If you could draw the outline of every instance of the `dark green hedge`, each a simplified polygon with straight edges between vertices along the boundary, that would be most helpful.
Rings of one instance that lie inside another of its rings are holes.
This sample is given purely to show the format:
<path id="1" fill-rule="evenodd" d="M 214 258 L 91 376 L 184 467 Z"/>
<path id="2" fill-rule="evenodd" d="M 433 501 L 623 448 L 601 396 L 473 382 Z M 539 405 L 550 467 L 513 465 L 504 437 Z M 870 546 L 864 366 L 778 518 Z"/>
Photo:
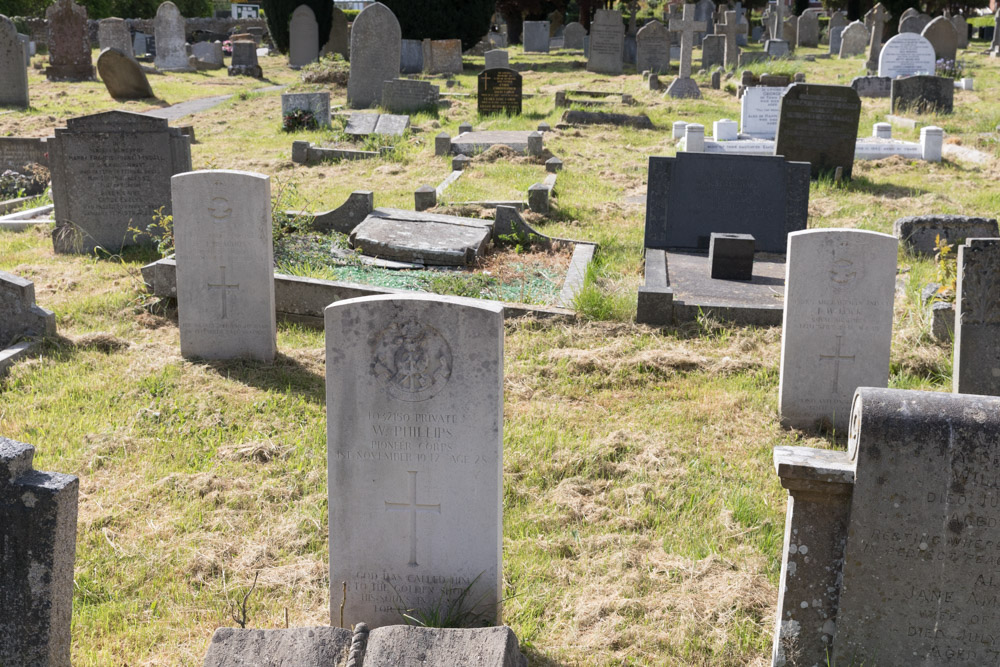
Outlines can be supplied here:
<path id="1" fill-rule="evenodd" d="M 291 16 L 297 6 L 305 3 L 314 11 L 319 27 L 319 48 L 324 45 L 329 36 L 332 20 L 333 3 L 329 0 L 262 0 L 261 6 L 264 11 L 270 34 L 275 45 L 280 52 L 287 53 L 289 46 L 289 24 Z"/>
<path id="2" fill-rule="evenodd" d="M 461 39 L 463 51 L 473 47 L 488 33 L 495 5 L 495 0 L 382 0 L 393 12 L 399 21 L 404 39 Z"/>

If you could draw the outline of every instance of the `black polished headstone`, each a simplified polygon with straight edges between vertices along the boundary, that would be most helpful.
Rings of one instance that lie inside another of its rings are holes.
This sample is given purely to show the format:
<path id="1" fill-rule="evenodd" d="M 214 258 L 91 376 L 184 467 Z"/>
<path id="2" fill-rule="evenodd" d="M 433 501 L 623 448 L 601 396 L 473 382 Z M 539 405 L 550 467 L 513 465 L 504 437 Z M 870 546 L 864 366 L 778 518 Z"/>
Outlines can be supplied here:
<path id="1" fill-rule="evenodd" d="M 854 161 L 861 107 L 861 102 L 857 92 L 849 86 L 810 84 L 799 83 L 791 86 L 782 99 L 774 154 L 790 160 L 809 162 L 812 167 L 811 173 L 814 179 L 824 172 L 832 172 L 838 167 L 843 167 L 843 178 L 850 178 Z"/>
<path id="2" fill-rule="evenodd" d="M 477 101 L 479 114 L 484 115 L 499 113 L 518 115 L 522 114 L 522 76 L 513 69 L 503 68 L 487 69 L 478 75 L 478 88 Z"/>

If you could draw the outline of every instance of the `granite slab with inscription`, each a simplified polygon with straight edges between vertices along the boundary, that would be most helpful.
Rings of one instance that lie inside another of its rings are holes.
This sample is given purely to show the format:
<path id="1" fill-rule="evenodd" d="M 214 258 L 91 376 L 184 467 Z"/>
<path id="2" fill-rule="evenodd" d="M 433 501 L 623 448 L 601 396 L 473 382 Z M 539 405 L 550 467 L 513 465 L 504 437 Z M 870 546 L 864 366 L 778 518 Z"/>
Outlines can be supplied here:
<path id="1" fill-rule="evenodd" d="M 351 57 L 347 96 L 348 104 L 351 108 L 367 108 L 381 102 L 383 82 L 399 78 L 401 59 L 401 29 L 398 21 L 390 9 L 378 1 L 365 7 L 357 16 L 352 24 L 350 52 Z"/>
<path id="2" fill-rule="evenodd" d="M 326 344 L 330 570 L 332 623 L 340 625 L 342 601 L 344 624 L 366 623 L 374 628 L 402 623 L 402 612 L 419 613 L 453 602 L 467 587 L 471 610 L 486 624 L 495 624 L 501 617 L 503 366 L 503 306 L 449 297 L 425 295 L 394 295 L 343 300 L 325 309 Z M 343 601 L 340 582 L 346 582 L 347 596 Z"/>
<path id="3" fill-rule="evenodd" d="M 520 115 L 522 111 L 522 75 L 512 69 L 486 69 L 478 75 L 477 110 L 479 114 L 484 115 L 503 113 L 510 115 Z"/>
<path id="4" fill-rule="evenodd" d="M 741 112 L 740 133 L 755 138 L 772 139 L 776 136 L 780 112 L 781 101 L 787 88 L 782 87 L 764 86 L 754 86 L 745 88 L 741 100 Z"/>
<path id="5" fill-rule="evenodd" d="M 861 110 L 861 101 L 856 91 L 848 86 L 793 83 L 782 98 L 774 155 L 780 155 L 789 160 L 810 162 L 812 169 L 812 177 L 816 178 L 823 173 L 832 172 L 838 167 L 842 168 L 844 178 L 851 178 Z"/>

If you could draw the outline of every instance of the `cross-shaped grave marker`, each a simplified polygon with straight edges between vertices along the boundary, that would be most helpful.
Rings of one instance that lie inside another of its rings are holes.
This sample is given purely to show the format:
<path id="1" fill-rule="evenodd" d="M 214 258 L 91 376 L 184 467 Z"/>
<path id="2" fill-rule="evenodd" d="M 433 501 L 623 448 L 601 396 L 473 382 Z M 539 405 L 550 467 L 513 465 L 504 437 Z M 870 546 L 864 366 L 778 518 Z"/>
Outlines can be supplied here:
<path id="1" fill-rule="evenodd" d="M 869 55 L 866 65 L 869 71 L 877 71 L 879 58 L 882 44 L 882 36 L 885 24 L 891 17 L 886 8 L 881 3 L 877 3 L 865 16 L 867 25 L 867 19 L 871 19 L 870 32 L 871 30 Z"/>
<path id="2" fill-rule="evenodd" d="M 669 25 L 670 32 L 679 32 L 681 36 L 681 50 L 678 77 L 672 82 L 667 91 L 667 95 L 674 98 L 700 98 L 700 91 L 697 85 L 691 78 L 691 60 L 695 34 L 707 31 L 707 23 L 703 21 L 695 21 L 695 4 L 684 4 L 682 19 L 671 19 Z"/>
<path id="3" fill-rule="evenodd" d="M 416 483 L 417 471 L 408 471 L 409 481 L 409 502 L 403 503 L 385 501 L 385 511 L 400 511 L 409 512 L 410 516 L 410 552 L 408 565 L 417 567 L 417 512 L 441 513 L 441 504 L 418 504 L 417 499 L 417 492 Z"/>
<path id="4" fill-rule="evenodd" d="M 747 25 L 739 22 L 738 12 L 734 11 L 725 11 L 725 22 L 716 24 L 716 34 L 721 34 L 725 36 L 724 64 L 727 69 L 734 69 L 738 64 L 738 60 L 739 48 L 737 44 L 737 36 L 741 34 L 747 34 L 748 29 Z"/>

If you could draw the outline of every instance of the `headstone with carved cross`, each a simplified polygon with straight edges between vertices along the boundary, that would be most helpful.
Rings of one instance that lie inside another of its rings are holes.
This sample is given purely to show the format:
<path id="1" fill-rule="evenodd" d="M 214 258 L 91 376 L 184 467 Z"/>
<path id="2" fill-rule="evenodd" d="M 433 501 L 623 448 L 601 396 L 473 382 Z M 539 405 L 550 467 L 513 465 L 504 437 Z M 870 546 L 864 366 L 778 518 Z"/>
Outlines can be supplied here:
<path id="1" fill-rule="evenodd" d="M 414 294 L 356 298 L 333 303 L 325 310 L 327 388 L 330 569 L 332 625 L 348 627 L 363 620 L 372 627 L 405 623 L 404 613 L 420 620 L 434 611 L 456 606 L 469 625 L 493 625 L 500 620 L 501 580 L 502 371 L 503 311 L 501 304 L 473 305 L 462 299 Z"/>
<path id="2" fill-rule="evenodd" d="M 869 29 L 870 33 L 869 55 L 866 66 L 869 71 L 874 72 L 878 70 L 879 59 L 882 43 L 882 37 L 885 24 L 891 19 L 891 15 L 884 6 L 880 2 L 865 14 L 865 25 Z"/>
<path id="3" fill-rule="evenodd" d="M 680 42 L 681 48 L 678 76 L 673 80 L 667 90 L 666 95 L 673 98 L 700 98 L 700 91 L 697 85 L 691 77 L 691 63 L 694 40 L 694 35 L 698 32 L 706 30 L 706 21 L 695 21 L 695 4 L 685 4 L 683 8 L 683 19 L 670 19 L 669 28 L 670 32 L 680 33 L 681 38 Z"/>
<path id="4" fill-rule="evenodd" d="M 725 47 L 724 64 L 727 69 L 735 69 L 738 63 L 739 49 L 737 42 L 738 35 L 747 33 L 748 27 L 746 24 L 739 23 L 739 18 L 736 11 L 726 11 L 724 17 L 726 22 L 721 22 L 716 25 L 716 34 L 720 34 L 725 36 Z"/>
<path id="5" fill-rule="evenodd" d="M 272 362 L 276 353 L 276 332 L 270 187 L 270 177 L 255 173 L 225 170 L 209 170 L 180 174 L 171 178 L 177 270 L 176 274 L 181 353 L 186 358 L 220 359 L 243 358 Z"/>
<path id="6" fill-rule="evenodd" d="M 807 428 L 820 424 L 841 431 L 847 428 L 854 390 L 861 386 L 886 388 L 888 380 L 898 239 L 890 235 L 860 230 L 805 230 L 789 233 L 788 241 L 779 392 L 779 407 L 782 423 L 794 427 Z"/>

